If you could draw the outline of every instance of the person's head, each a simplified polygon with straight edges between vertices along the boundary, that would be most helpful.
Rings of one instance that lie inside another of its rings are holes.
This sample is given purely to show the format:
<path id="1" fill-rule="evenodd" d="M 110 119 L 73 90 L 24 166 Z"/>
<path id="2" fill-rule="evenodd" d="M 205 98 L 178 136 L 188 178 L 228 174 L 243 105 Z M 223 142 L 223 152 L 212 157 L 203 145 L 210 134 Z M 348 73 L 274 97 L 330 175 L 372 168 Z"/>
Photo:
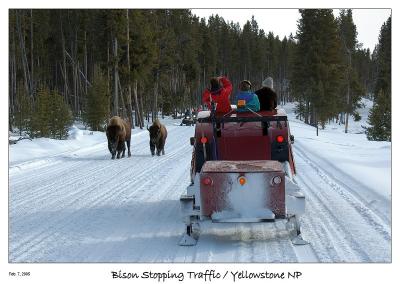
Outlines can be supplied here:
<path id="1" fill-rule="evenodd" d="M 244 81 L 240 82 L 239 87 L 240 91 L 247 91 L 251 90 L 251 82 L 247 80 L 242 80 Z"/>
<path id="2" fill-rule="evenodd" d="M 272 89 L 273 89 L 273 79 L 271 77 L 267 77 L 262 83 L 262 87 L 268 87 Z"/>
<path id="3" fill-rule="evenodd" d="M 221 87 L 221 83 L 220 85 L 219 78 L 217 77 L 214 77 L 210 78 L 210 91 L 216 91 L 220 89 Z"/>

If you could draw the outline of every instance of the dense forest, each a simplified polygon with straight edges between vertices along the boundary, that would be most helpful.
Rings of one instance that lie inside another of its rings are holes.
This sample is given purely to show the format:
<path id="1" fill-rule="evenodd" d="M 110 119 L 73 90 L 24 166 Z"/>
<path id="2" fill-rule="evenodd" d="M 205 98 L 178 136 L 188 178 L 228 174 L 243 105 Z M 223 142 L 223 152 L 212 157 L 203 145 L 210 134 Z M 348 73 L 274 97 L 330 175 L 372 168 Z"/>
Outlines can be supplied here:
<path id="1" fill-rule="evenodd" d="M 296 34 L 281 39 L 272 32 L 260 29 L 254 17 L 242 27 L 237 23 L 229 22 L 217 15 L 205 19 L 197 17 L 189 9 L 164 10 L 57 10 L 25 9 L 21 10 L 9 10 L 9 130 L 17 129 L 33 137 L 65 138 L 70 124 L 75 120 L 80 120 L 93 130 L 102 130 L 106 121 L 114 114 L 130 119 L 133 126 L 144 127 L 145 121 L 153 120 L 160 114 L 169 115 L 201 105 L 201 94 L 212 76 L 226 75 L 236 88 L 243 79 L 250 80 L 256 90 L 267 76 L 271 76 L 281 105 L 289 101 L 298 101 L 298 117 L 309 124 L 322 127 L 329 121 L 346 124 L 346 132 L 349 114 L 357 118 L 356 108 L 360 106 L 360 97 L 368 97 L 374 100 L 374 106 L 369 118 L 371 128 L 366 129 L 367 137 L 374 140 L 390 140 L 391 63 L 391 17 L 382 27 L 379 43 L 373 51 L 364 48 L 357 40 L 357 28 L 353 21 L 351 10 L 342 10 L 336 19 L 330 9 L 301 10 Z M 231 100 L 235 102 L 235 91 Z"/>

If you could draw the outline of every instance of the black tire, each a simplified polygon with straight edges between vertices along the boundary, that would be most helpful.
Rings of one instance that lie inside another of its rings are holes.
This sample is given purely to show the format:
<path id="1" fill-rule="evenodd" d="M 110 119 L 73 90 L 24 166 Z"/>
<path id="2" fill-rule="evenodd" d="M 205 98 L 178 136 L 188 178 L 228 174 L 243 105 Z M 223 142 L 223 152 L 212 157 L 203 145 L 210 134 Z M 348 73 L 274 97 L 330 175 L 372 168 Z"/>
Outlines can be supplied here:
<path id="1" fill-rule="evenodd" d="M 206 161 L 211 160 L 212 155 L 211 154 L 211 145 L 208 143 L 206 143 L 206 151 L 207 155 L 206 156 L 206 160 L 204 160 L 203 144 L 201 143 L 197 143 L 195 147 L 195 159 L 196 172 L 200 172 L 202 167 L 205 162 Z"/>

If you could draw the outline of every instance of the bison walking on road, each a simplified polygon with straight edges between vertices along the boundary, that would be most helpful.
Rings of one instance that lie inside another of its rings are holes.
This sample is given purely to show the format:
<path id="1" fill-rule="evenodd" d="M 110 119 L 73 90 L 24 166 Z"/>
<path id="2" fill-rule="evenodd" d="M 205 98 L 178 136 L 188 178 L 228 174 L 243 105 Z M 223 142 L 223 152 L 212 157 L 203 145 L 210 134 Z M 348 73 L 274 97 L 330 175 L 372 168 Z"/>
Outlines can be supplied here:
<path id="1" fill-rule="evenodd" d="M 165 150 L 164 149 L 165 143 L 167 136 L 167 131 L 166 127 L 162 124 L 160 122 L 157 118 L 150 127 L 151 128 L 147 127 L 148 130 L 150 135 L 150 150 L 153 157 L 155 154 L 155 148 L 157 151 L 157 155 L 160 156 L 161 151 L 163 155 L 165 154 Z"/>
<path id="2" fill-rule="evenodd" d="M 124 120 L 117 116 L 111 118 L 107 127 L 106 133 L 108 141 L 108 148 L 114 160 L 117 153 L 117 159 L 121 158 L 121 151 L 122 153 L 122 157 L 126 156 L 125 155 L 125 141 L 128 148 L 128 157 L 132 156 L 131 155 L 130 149 L 131 131 L 131 127 L 130 123 Z"/>

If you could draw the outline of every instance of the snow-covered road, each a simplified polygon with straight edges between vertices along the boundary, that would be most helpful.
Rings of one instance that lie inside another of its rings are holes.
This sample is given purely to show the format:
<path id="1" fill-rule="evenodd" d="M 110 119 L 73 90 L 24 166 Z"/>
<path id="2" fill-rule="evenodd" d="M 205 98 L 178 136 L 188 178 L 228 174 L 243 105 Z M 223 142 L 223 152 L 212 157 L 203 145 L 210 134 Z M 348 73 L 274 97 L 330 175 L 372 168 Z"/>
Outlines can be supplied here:
<path id="1" fill-rule="evenodd" d="M 380 199 L 373 199 L 374 202 L 365 200 L 363 196 L 369 193 L 360 194 L 356 191 L 367 191 L 367 188 L 356 183 L 349 174 L 331 168 L 328 161 L 315 159 L 311 152 L 307 153 L 301 142 L 295 148 L 297 160 L 298 174 L 296 178 L 298 183 L 304 191 L 307 198 L 306 214 L 303 219 L 303 236 L 312 242 L 312 246 L 318 256 L 319 260 L 323 262 L 360 262 L 382 262 L 389 261 L 391 257 L 391 240 L 390 215 L 385 215 L 373 206 Z M 381 200 L 380 205 L 386 206 L 384 213 L 390 213 L 390 202 Z"/>
<path id="2" fill-rule="evenodd" d="M 12 155 L 22 148 L 25 141 L 10 149 L 9 188 L 9 261 L 14 262 L 299 262 L 387 262 L 391 261 L 390 199 L 377 194 L 375 190 L 366 187 L 349 173 L 338 167 L 333 167 L 324 156 L 310 150 L 305 139 L 297 138 L 295 144 L 295 156 L 298 173 L 297 181 L 303 188 L 307 198 L 306 213 L 302 218 L 304 238 L 311 242 L 309 246 L 293 247 L 283 224 L 213 224 L 205 222 L 201 226 L 202 231 L 197 247 L 179 247 L 177 243 L 184 229 L 180 216 L 179 196 L 184 193 L 189 181 L 189 168 L 192 149 L 188 138 L 193 135 L 194 127 L 182 127 L 169 123 L 165 156 L 151 157 L 148 144 L 148 131 L 135 131 L 132 138 L 132 157 L 112 161 L 108 152 L 105 138 L 98 137 L 102 142 L 51 154 L 14 161 Z M 294 121 L 291 126 L 296 137 L 301 125 Z"/>

